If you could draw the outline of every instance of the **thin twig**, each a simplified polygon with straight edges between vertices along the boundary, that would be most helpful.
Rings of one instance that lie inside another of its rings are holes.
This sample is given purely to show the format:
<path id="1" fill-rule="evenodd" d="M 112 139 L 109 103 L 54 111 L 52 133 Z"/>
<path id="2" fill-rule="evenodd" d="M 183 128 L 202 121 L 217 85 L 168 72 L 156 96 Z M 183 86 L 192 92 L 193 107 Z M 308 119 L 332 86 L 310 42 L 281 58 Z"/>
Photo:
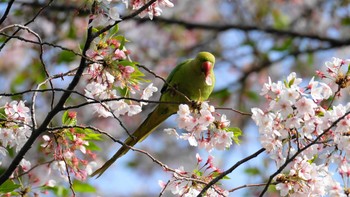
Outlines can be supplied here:
<path id="1" fill-rule="evenodd" d="M 48 7 L 50 6 L 53 1 L 54 0 L 50 0 L 48 4 L 45 5 L 35 14 L 36 15 L 22 26 L 26 26 L 33 22 L 34 22 L 34 21 L 41 13 L 44 10 Z M 16 31 L 12 33 L 12 36 L 8 38 L 4 41 L 0 47 L 0 51 L 2 50 L 7 43 L 11 38 L 11 37 L 16 35 L 20 30 L 21 29 L 17 29 Z"/>
<path id="2" fill-rule="evenodd" d="M 14 38 L 24 42 L 26 42 L 39 45 L 44 45 L 52 47 L 61 49 L 61 50 L 69 52 L 74 54 L 74 55 L 82 57 L 82 54 L 73 50 L 56 44 L 42 41 L 41 43 L 36 41 L 24 38 L 20 36 L 14 35 L 13 36 L 0 32 L 0 36 L 1 35 L 8 38 Z M 86 56 L 83 57 L 85 58 L 92 62 L 96 62 L 96 61 Z"/>
<path id="3" fill-rule="evenodd" d="M 233 108 L 222 107 L 218 107 L 214 109 L 219 110 L 226 110 L 233 111 L 237 113 L 243 115 L 250 116 L 253 114 L 251 113 L 245 112 L 237 110 Z"/>
<path id="4" fill-rule="evenodd" d="M 242 164 L 256 157 L 260 154 L 265 151 L 265 148 L 261 148 L 261 149 L 249 156 L 241 160 L 236 163 L 230 168 L 227 170 L 223 172 L 218 176 L 207 184 L 197 196 L 198 197 L 202 197 L 207 190 L 223 178 L 227 175 L 234 171 L 234 170 Z"/>
<path id="5" fill-rule="evenodd" d="M 233 192 L 240 189 L 252 187 L 259 187 L 264 186 L 267 184 L 265 183 L 261 183 L 259 184 L 247 184 L 234 188 L 230 190 L 229 191 L 229 192 Z"/>

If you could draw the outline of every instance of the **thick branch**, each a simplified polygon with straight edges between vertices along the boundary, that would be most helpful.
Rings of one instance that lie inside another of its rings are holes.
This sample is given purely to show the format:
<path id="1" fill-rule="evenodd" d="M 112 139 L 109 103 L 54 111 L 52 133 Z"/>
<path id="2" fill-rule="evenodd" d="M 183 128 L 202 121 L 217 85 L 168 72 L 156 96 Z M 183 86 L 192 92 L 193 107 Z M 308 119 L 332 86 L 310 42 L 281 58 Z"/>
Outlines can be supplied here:
<path id="1" fill-rule="evenodd" d="M 70 91 L 72 91 L 78 83 L 81 77 L 86 65 L 86 59 L 82 56 L 79 67 L 76 73 L 76 74 L 69 85 L 67 89 L 69 91 L 65 91 L 60 99 L 56 105 L 48 114 L 41 125 L 36 129 L 34 129 L 31 135 L 28 139 L 27 141 L 21 149 L 17 154 L 9 166 L 6 170 L 0 177 L 0 185 L 2 185 L 11 175 L 32 145 L 35 141 L 42 133 L 46 131 L 47 127 L 55 115 L 62 109 L 64 104 L 69 97 L 71 93 Z M 88 50 L 92 41 L 91 32 L 92 34 L 92 28 L 88 29 L 87 37 L 83 51 L 83 55 L 84 57 L 87 50 Z"/>
<path id="2" fill-rule="evenodd" d="M 134 18 L 132 19 L 144 24 L 145 22 L 152 23 L 157 23 L 172 24 L 184 26 L 188 29 L 201 29 L 215 31 L 225 31 L 231 29 L 235 29 L 245 31 L 258 31 L 276 35 L 283 36 L 305 38 L 317 40 L 330 43 L 332 45 L 344 45 L 345 43 L 350 44 L 350 37 L 343 40 L 339 40 L 331 38 L 318 35 L 298 32 L 293 31 L 289 30 L 278 29 L 271 27 L 258 26 L 254 25 L 232 24 L 219 24 L 197 23 L 171 18 L 156 17 L 152 20 L 148 20 L 144 18 Z"/>
<path id="3" fill-rule="evenodd" d="M 154 17 L 152 21 L 147 18 L 137 18 L 135 17 L 150 6 L 156 0 L 151 0 L 140 9 L 132 13 L 120 18 L 123 20 L 127 20 L 131 19 L 141 23 L 160 23 L 174 25 L 179 25 L 189 29 L 200 29 L 214 31 L 225 31 L 231 29 L 235 29 L 249 32 L 252 31 L 258 31 L 280 36 L 285 36 L 299 38 L 304 38 L 316 40 L 328 43 L 335 46 L 346 45 L 350 45 L 350 38 L 343 39 L 341 40 L 322 36 L 314 34 L 298 32 L 287 29 L 277 29 L 273 27 L 260 26 L 254 25 L 232 24 L 219 24 L 197 23 L 179 19 L 158 17 Z M 87 10 L 75 6 L 69 5 L 53 5 L 49 8 L 52 10 L 59 11 L 77 11 L 80 13 L 86 13 Z M 37 2 L 32 3 L 24 2 L 17 2 L 26 6 L 35 7 L 39 7 L 44 5 Z M 104 32 L 112 27 L 119 22 L 118 20 L 115 24 L 108 26 L 104 30 L 100 30 Z"/>

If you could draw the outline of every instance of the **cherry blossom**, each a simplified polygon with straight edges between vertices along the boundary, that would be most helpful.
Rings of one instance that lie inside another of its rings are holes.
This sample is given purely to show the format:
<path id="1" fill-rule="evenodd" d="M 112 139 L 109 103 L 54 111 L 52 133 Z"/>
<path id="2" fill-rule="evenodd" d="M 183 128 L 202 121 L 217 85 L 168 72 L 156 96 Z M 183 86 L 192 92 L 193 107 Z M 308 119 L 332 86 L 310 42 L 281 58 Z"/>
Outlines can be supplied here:
<path id="1" fill-rule="evenodd" d="M 142 92 L 140 88 L 141 82 L 140 76 L 142 76 L 133 62 L 126 60 L 129 53 L 126 49 L 122 49 L 121 45 L 117 39 L 111 38 L 101 38 L 95 41 L 96 45 L 95 48 L 89 52 L 90 57 L 98 61 L 103 60 L 106 64 L 94 63 L 89 65 L 85 75 L 87 78 L 87 84 L 85 88 L 85 94 L 87 101 L 112 100 L 107 102 L 92 104 L 93 111 L 102 117 L 117 117 L 125 115 L 132 116 L 142 112 L 142 105 L 147 105 L 147 102 L 143 102 L 135 103 L 126 101 L 130 95 L 140 95 L 140 97 L 134 99 L 147 100 L 158 90 L 151 82 Z M 120 89 L 124 89 L 124 93 L 120 93 Z M 125 99 L 120 98 L 125 96 Z"/>
<path id="2" fill-rule="evenodd" d="M 6 114 L 8 119 L 11 120 L 17 120 L 27 122 L 29 121 L 29 116 L 30 118 L 29 111 L 30 111 L 28 107 L 25 106 L 24 101 L 11 101 L 10 103 L 6 103 L 5 108 L 5 114 Z"/>
<path id="3" fill-rule="evenodd" d="M 23 171 L 27 172 L 31 167 L 31 162 L 28 161 L 24 159 L 22 159 L 20 163 L 20 165 Z"/>
<path id="4" fill-rule="evenodd" d="M 115 7 L 110 3 L 114 1 L 112 0 L 97 0 L 97 1 L 100 5 L 100 9 L 99 14 L 93 21 L 91 25 L 95 27 L 107 25 L 110 25 L 117 21 L 121 20 L 117 7 Z M 144 17 L 144 16 L 148 15 L 151 20 L 152 20 L 154 16 L 160 16 L 162 12 L 162 8 L 165 7 L 170 7 L 168 8 L 174 7 L 174 4 L 169 0 L 157 0 L 147 8 L 146 9 L 146 10 L 139 14 L 140 17 Z M 144 6 L 144 5 L 149 2 L 142 0 L 130 0 L 130 3 L 132 10 L 137 10 Z M 129 1 L 127 0 L 122 0 L 122 1 L 125 5 L 126 8 L 130 7 L 129 6 Z M 116 0 L 119 1 L 121 0 Z"/>
<path id="5" fill-rule="evenodd" d="M 336 93 L 329 86 L 335 87 L 336 92 L 340 92 L 347 87 L 349 76 L 341 73 L 346 61 L 338 58 L 333 58 L 333 62 L 326 62 L 326 66 L 327 74 L 321 74 L 321 70 L 316 73 L 326 82 L 317 81 L 314 76 L 306 87 L 302 87 L 302 80 L 297 77 L 295 73 L 291 73 L 285 81 L 272 82 L 271 77 L 263 86 L 261 94 L 266 97 L 268 105 L 267 109 L 252 108 L 252 118 L 258 127 L 261 145 L 265 148 L 271 159 L 275 161 L 277 167 L 281 166 L 296 153 L 300 154 L 288 164 L 284 172 L 275 177 L 276 185 L 276 189 L 280 191 L 280 196 L 323 196 L 327 194 L 334 196 L 344 196 L 344 190 L 339 184 L 333 180 L 332 175 L 328 170 L 328 166 L 332 163 L 338 166 L 338 172 L 343 178 L 347 180 L 350 175 L 349 161 L 346 156 L 350 154 L 350 149 L 348 145 L 350 142 L 349 132 L 350 122 L 350 115 L 344 115 L 350 111 L 350 104 L 345 105 L 337 104 L 331 106 L 321 105 L 324 101 L 326 104 L 328 99 Z M 316 158 L 322 158 L 325 165 L 318 165 L 312 161 Z M 299 152 L 304 146 L 309 146 L 306 150 Z M 335 121 L 338 121 L 334 127 L 330 128 Z M 347 183 L 344 179 L 344 187 L 347 187 Z M 338 195 L 336 191 L 340 192 Z"/>
<path id="6" fill-rule="evenodd" d="M 149 98 L 153 96 L 153 93 L 158 91 L 158 88 L 154 86 L 153 87 L 153 83 L 150 83 L 143 91 L 140 99 L 144 100 L 148 100 Z M 141 102 L 142 103 L 140 103 L 142 107 L 142 105 L 146 105 L 149 103 L 145 102 Z"/>
<path id="7" fill-rule="evenodd" d="M 158 181 L 159 185 L 162 189 L 162 190 L 166 190 L 171 191 L 172 195 L 181 196 L 193 197 L 198 195 L 205 185 L 200 182 L 208 182 L 215 178 L 221 170 L 214 166 L 212 155 L 204 162 L 198 153 L 196 155 L 197 160 L 197 165 L 193 172 L 188 172 L 183 168 L 185 167 L 181 166 L 173 171 L 172 178 L 166 183 L 162 181 Z M 209 189 L 204 195 L 205 197 L 224 196 L 228 196 L 229 192 L 221 188 L 220 184 L 218 184 Z M 188 180 L 189 176 L 192 180 Z"/>
<path id="8" fill-rule="evenodd" d="M 200 148 L 204 148 L 209 151 L 215 148 L 219 150 L 223 150 L 230 147 L 232 144 L 232 140 L 236 137 L 233 132 L 231 132 L 229 127 L 230 121 L 226 119 L 226 115 L 220 115 L 215 112 L 215 108 L 206 102 L 202 102 L 198 108 L 192 108 L 186 104 L 180 104 L 177 112 L 177 116 L 176 120 L 178 124 L 178 128 L 186 130 L 187 131 L 179 135 L 175 129 L 167 129 L 165 130 L 168 134 L 176 136 L 177 138 L 187 140 L 191 146 L 199 146 Z"/>

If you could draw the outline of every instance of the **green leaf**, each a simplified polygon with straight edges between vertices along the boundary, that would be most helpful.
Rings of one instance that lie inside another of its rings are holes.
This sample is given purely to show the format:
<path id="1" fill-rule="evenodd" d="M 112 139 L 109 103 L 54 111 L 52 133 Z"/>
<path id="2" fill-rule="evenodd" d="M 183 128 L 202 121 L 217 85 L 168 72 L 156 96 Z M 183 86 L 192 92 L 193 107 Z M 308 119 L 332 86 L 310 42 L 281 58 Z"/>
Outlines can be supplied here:
<path id="1" fill-rule="evenodd" d="M 0 118 L 2 119 L 6 119 L 7 115 L 6 117 L 5 111 L 5 108 L 0 108 Z"/>
<path id="2" fill-rule="evenodd" d="M 294 78 L 291 80 L 290 81 L 288 85 L 288 87 L 290 87 L 294 84 L 295 80 L 295 78 Z"/>
<path id="3" fill-rule="evenodd" d="M 96 188 L 95 188 L 91 185 L 87 183 L 82 182 L 77 180 L 74 180 L 73 183 L 73 187 L 74 191 L 82 193 L 92 193 L 96 192 Z"/>
<path id="4" fill-rule="evenodd" d="M 341 24 L 345 26 L 349 26 L 350 24 L 350 17 L 345 17 L 341 19 Z"/>
<path id="5" fill-rule="evenodd" d="M 62 186 L 58 186 L 50 187 L 45 186 L 40 188 L 42 188 L 42 189 L 51 191 L 56 195 L 54 196 L 67 197 L 69 196 L 69 191 L 66 187 Z"/>
<path id="6" fill-rule="evenodd" d="M 312 53 L 308 53 L 307 56 L 307 64 L 306 65 L 310 66 L 314 65 L 314 61 L 315 63 L 314 59 L 314 55 Z"/>
<path id="7" fill-rule="evenodd" d="M 115 26 L 110 29 L 110 34 L 112 38 L 115 34 L 117 34 L 119 30 L 119 26 L 116 24 Z"/>
<path id="8" fill-rule="evenodd" d="M 68 111 L 65 111 L 62 116 L 62 122 L 65 126 L 68 121 L 69 123 Z"/>
<path id="9" fill-rule="evenodd" d="M 62 116 L 62 124 L 70 126 L 73 126 L 77 124 L 77 119 L 75 118 L 71 118 L 69 115 L 69 111 L 65 111 L 63 115 Z"/>
<path id="10" fill-rule="evenodd" d="M 251 176 L 257 175 L 261 174 L 260 170 L 258 168 L 254 167 L 249 167 L 251 168 L 246 168 L 244 171 L 245 173 Z"/>
<path id="11" fill-rule="evenodd" d="M 239 136 L 243 135 L 242 134 L 242 132 L 240 128 L 236 127 L 229 127 L 231 128 L 226 128 L 225 131 L 228 132 L 233 132 L 234 135 L 232 139 L 236 144 L 239 144 L 240 143 Z"/>
<path id="12" fill-rule="evenodd" d="M 287 50 L 291 49 L 292 43 L 293 43 L 293 39 L 291 38 L 287 39 L 285 39 L 283 43 L 281 45 L 277 46 L 273 46 L 271 50 L 278 51 L 289 51 Z"/>
<path id="13" fill-rule="evenodd" d="M 197 169 L 196 168 L 193 172 L 194 174 L 200 177 L 203 175 L 203 172 L 202 172 Z"/>
<path id="14" fill-rule="evenodd" d="M 246 91 L 245 94 L 250 100 L 257 102 L 259 101 L 260 97 L 258 93 L 254 91 Z"/>
<path id="15" fill-rule="evenodd" d="M 8 180 L 4 182 L 0 187 L 0 193 L 5 193 L 12 192 L 16 189 L 20 187 L 20 185 L 15 183 L 14 181 Z"/>
<path id="16" fill-rule="evenodd" d="M 88 150 L 95 151 L 101 151 L 101 148 L 94 143 L 90 141 L 89 140 L 89 144 L 85 146 Z"/>
<path id="17" fill-rule="evenodd" d="M 221 174 L 222 173 L 218 172 L 214 171 L 214 173 L 213 171 L 211 175 L 215 178 Z M 227 176 L 227 175 L 225 176 L 220 180 L 228 180 L 231 178 Z"/>
<path id="18" fill-rule="evenodd" d="M 137 64 L 134 62 L 126 60 L 121 60 L 123 61 L 118 61 L 117 65 L 118 63 L 118 65 L 127 66 L 134 66 Z"/>
<path id="19" fill-rule="evenodd" d="M 225 88 L 214 92 L 210 95 L 210 99 L 211 98 L 219 99 L 220 101 L 220 105 L 224 104 L 229 98 L 230 98 L 231 94 L 228 88 Z"/>
<path id="20" fill-rule="evenodd" d="M 119 49 L 122 50 L 123 50 L 126 42 L 130 42 L 123 36 L 119 35 L 114 38 L 117 39 L 120 43 Z"/>
<path id="21" fill-rule="evenodd" d="M 129 95 L 128 89 L 126 88 L 122 88 L 118 87 L 117 89 L 119 93 L 121 96 L 122 97 L 128 97 Z"/>
<path id="22" fill-rule="evenodd" d="M 82 129 L 84 128 L 76 128 L 75 132 L 76 131 L 78 133 L 86 134 L 85 135 L 84 140 L 93 140 L 100 141 L 102 140 L 101 136 L 103 136 L 99 133 L 95 133 L 93 130 L 86 128 Z"/>
<path id="23" fill-rule="evenodd" d="M 90 140 L 101 141 L 102 140 L 101 135 L 102 134 L 96 133 L 91 133 L 87 134 L 84 138 L 86 140 Z"/>
<path id="24" fill-rule="evenodd" d="M 288 17 L 281 12 L 280 10 L 275 9 L 273 10 L 272 11 L 272 16 L 274 20 L 274 27 L 278 29 L 283 29 L 287 27 L 288 27 Z"/>
<path id="25" fill-rule="evenodd" d="M 69 51 L 63 50 L 65 51 L 63 51 L 58 54 L 58 58 L 57 62 L 59 63 L 63 63 L 70 62 L 74 61 L 76 57 L 76 55 Z"/>
<path id="26" fill-rule="evenodd" d="M 307 161 L 311 164 L 315 162 L 315 161 L 318 157 L 318 155 L 314 155 L 313 158 L 312 158 L 309 160 Z"/>

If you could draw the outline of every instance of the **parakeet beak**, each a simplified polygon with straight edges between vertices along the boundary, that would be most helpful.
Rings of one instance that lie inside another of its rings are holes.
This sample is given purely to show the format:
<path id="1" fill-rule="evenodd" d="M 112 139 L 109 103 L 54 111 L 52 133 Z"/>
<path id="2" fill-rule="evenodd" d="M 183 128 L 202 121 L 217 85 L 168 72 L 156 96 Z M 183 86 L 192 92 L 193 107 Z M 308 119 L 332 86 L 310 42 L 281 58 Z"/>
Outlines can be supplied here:
<path id="1" fill-rule="evenodd" d="M 210 72 L 212 68 L 212 63 L 208 61 L 207 61 L 203 63 L 202 64 L 202 72 L 204 72 L 205 76 L 205 81 L 207 85 L 211 86 L 213 84 L 212 79 L 210 75 Z"/>
<path id="2" fill-rule="evenodd" d="M 203 63 L 202 64 L 202 70 L 204 73 L 206 78 L 209 76 L 211 68 L 212 68 L 212 63 L 208 61 L 207 61 Z"/>

